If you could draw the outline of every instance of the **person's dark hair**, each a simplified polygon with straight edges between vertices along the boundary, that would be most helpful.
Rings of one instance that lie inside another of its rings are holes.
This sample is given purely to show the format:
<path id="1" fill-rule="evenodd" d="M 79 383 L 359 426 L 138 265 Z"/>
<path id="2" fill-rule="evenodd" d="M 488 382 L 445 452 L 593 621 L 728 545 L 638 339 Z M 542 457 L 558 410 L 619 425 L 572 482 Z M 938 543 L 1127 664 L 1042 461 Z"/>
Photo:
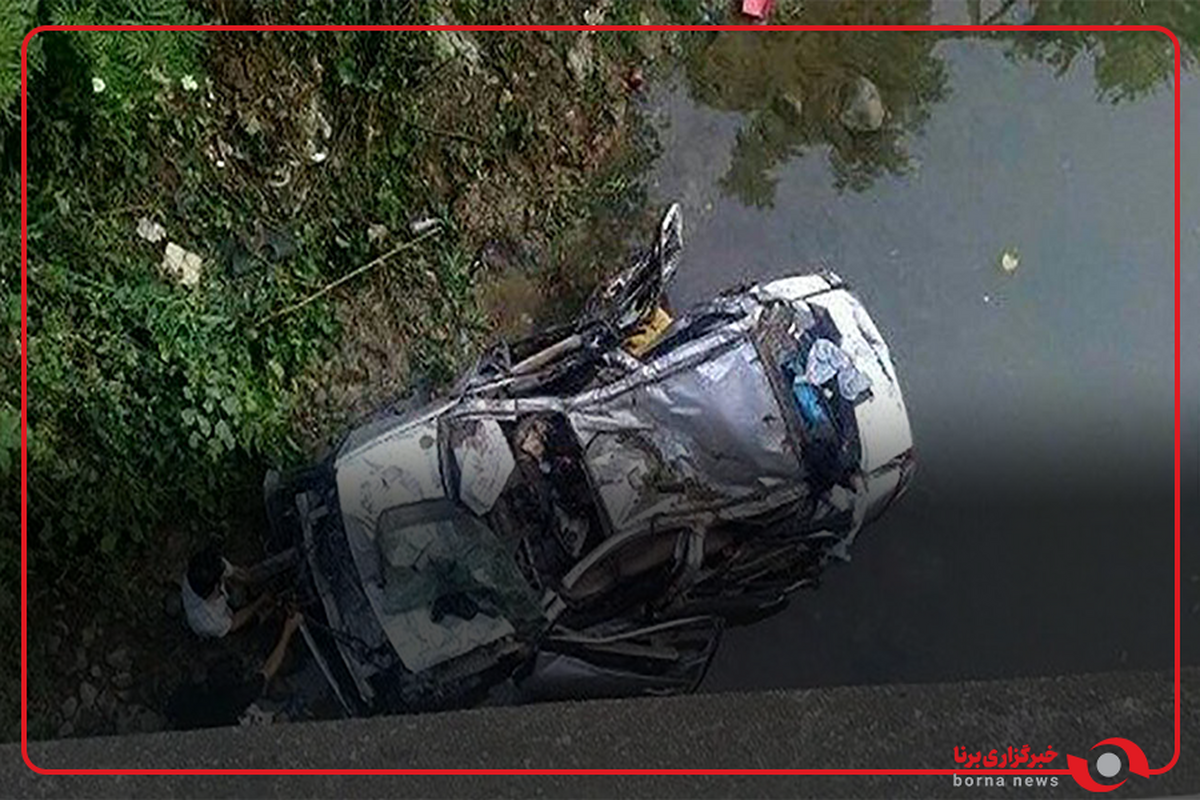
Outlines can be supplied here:
<path id="1" fill-rule="evenodd" d="M 209 597 L 219 584 L 224 574 L 224 561 L 220 553 L 215 546 L 209 546 L 192 556 L 188 563 L 187 578 L 189 584 L 198 597 L 203 598 Z"/>

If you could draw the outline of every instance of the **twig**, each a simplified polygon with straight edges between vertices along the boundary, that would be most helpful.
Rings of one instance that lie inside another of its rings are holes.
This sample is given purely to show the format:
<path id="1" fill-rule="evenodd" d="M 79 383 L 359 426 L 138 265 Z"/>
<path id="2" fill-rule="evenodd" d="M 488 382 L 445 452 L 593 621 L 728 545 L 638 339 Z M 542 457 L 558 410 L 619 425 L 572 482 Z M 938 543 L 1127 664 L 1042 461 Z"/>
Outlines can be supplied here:
<path id="1" fill-rule="evenodd" d="M 473 144 L 479 147 L 486 147 L 485 143 L 478 139 L 469 135 L 453 131 L 428 127 L 412 121 L 407 124 L 420 131 L 431 135 L 460 140 Z"/>
<path id="2" fill-rule="evenodd" d="M 410 248 L 440 232 L 440 225 L 400 245 L 331 282 L 294 304 L 286 307 L 270 315 L 262 320 L 262 324 L 276 320 L 305 306 L 328 293 L 339 286 L 381 264 L 393 256 Z"/>

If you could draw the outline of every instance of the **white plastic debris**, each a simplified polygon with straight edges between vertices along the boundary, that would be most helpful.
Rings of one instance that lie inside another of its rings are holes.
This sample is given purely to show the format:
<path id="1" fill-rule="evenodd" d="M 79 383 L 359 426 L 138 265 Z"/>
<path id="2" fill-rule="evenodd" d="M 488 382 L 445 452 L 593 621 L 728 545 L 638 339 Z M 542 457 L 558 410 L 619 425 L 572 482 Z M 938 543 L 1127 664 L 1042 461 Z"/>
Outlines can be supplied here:
<path id="1" fill-rule="evenodd" d="M 106 88 L 106 83 L 101 77 L 92 77 L 92 87 L 94 92 L 98 94 L 104 92 Z"/>
<path id="2" fill-rule="evenodd" d="M 198 83 L 191 74 L 185 75 L 181 79 L 181 85 L 184 90 L 189 92 L 196 91 L 199 87 Z"/>
<path id="3" fill-rule="evenodd" d="M 441 221 L 437 218 L 433 217 L 427 217 L 411 223 L 410 229 L 413 234 L 421 234 L 433 229 L 441 225 Z"/>
<path id="4" fill-rule="evenodd" d="M 318 100 L 315 95 L 305 118 L 305 126 L 307 139 L 305 147 L 307 156 L 312 163 L 319 164 L 325 161 L 329 155 L 329 147 L 321 142 L 328 142 L 332 135 L 332 127 L 318 106 Z"/>
<path id="5" fill-rule="evenodd" d="M 367 237 L 369 244 L 386 238 L 389 232 L 387 226 L 380 223 L 367 225 Z"/>
<path id="6" fill-rule="evenodd" d="M 183 285 L 191 287 L 196 286 L 200 280 L 202 268 L 202 260 L 199 255 L 188 250 L 173 242 L 168 242 L 165 249 L 164 257 L 161 267 L 164 272 Z"/>
<path id="7" fill-rule="evenodd" d="M 139 237 L 149 242 L 156 243 L 163 239 L 166 235 L 166 230 L 161 225 L 147 217 L 142 216 L 138 221 L 136 232 Z"/>
<path id="8" fill-rule="evenodd" d="M 1014 250 L 1005 250 L 1002 254 L 1000 260 L 1000 266 L 1005 273 L 1011 273 L 1015 272 L 1019 265 L 1019 254 Z"/>

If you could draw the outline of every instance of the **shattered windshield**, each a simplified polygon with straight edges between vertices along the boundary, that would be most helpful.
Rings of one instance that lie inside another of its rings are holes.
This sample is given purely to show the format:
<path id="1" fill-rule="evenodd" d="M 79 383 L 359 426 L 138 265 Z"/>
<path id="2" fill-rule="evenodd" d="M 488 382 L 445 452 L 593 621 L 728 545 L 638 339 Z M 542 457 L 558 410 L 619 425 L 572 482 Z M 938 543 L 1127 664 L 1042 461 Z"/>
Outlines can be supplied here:
<path id="1" fill-rule="evenodd" d="M 504 637 L 540 618 L 540 610 L 533 591 L 520 574 L 511 555 L 482 521 L 448 500 L 436 500 L 390 509 L 380 516 L 377 533 L 382 583 L 381 610 L 388 631 L 405 634 L 391 637 L 407 667 L 415 672 Z"/>

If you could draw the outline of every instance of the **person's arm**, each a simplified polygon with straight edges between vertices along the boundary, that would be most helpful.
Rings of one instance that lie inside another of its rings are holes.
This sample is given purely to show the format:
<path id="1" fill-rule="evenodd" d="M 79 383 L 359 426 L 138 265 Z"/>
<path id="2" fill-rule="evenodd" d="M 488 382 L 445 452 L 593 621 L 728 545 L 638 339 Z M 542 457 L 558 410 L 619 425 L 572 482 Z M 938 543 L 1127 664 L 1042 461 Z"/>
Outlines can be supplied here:
<path id="1" fill-rule="evenodd" d="M 235 565 L 229 564 L 229 568 L 226 574 L 227 578 L 232 581 L 243 584 L 248 584 L 252 583 L 251 578 L 251 573 L 247 568 Z"/>
<path id="2" fill-rule="evenodd" d="M 280 637 L 272 651 L 264 663 L 260 671 L 264 675 L 265 682 L 269 682 L 277 672 L 281 665 L 291 638 L 303 620 L 302 612 L 296 611 L 291 614 L 285 622 Z"/>
<path id="3" fill-rule="evenodd" d="M 271 594 L 263 594 L 258 597 L 248 605 L 236 611 L 233 615 L 230 627 L 229 632 L 235 631 L 243 627 L 251 620 L 252 620 L 264 605 L 272 600 Z"/>

